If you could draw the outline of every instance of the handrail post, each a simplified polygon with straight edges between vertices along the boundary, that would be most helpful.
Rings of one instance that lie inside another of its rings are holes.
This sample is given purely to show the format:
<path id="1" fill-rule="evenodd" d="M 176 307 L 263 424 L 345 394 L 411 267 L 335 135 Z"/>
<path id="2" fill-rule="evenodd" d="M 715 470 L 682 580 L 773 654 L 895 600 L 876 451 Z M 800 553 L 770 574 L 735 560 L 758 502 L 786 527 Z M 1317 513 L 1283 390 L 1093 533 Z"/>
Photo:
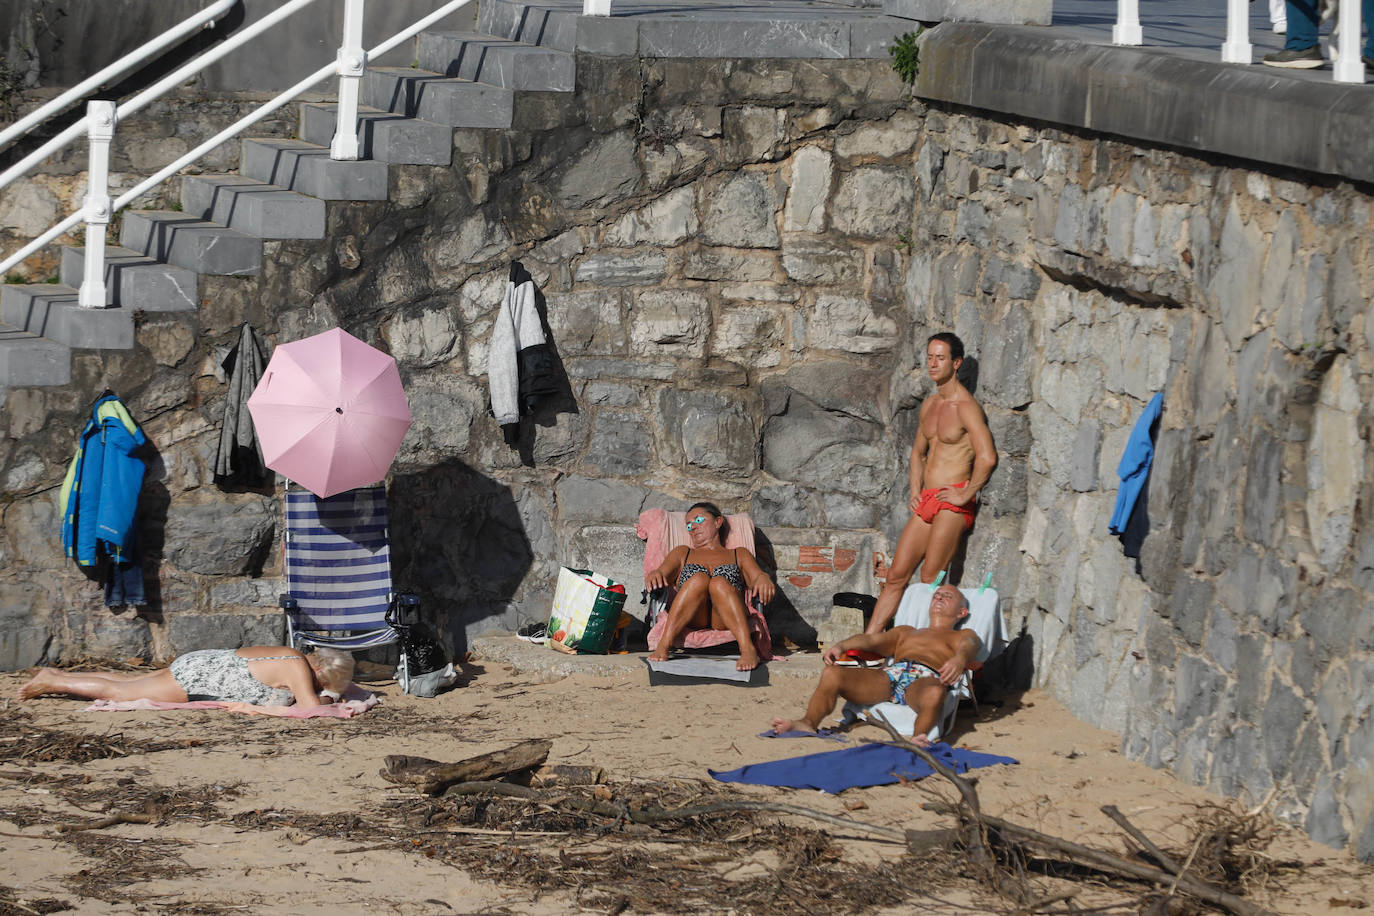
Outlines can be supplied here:
<path id="1" fill-rule="evenodd" d="M 89 150 L 87 170 L 87 192 L 83 201 L 85 229 L 84 273 L 78 299 L 79 305 L 88 308 L 106 308 L 105 259 L 106 230 L 111 220 L 112 210 L 108 184 L 110 149 L 116 122 L 116 103 L 112 101 L 94 100 L 87 104 L 87 128 L 89 140 Z"/>
<path id="2" fill-rule="evenodd" d="M 1249 0 L 1227 0 L 1227 37 L 1222 49 L 1222 61 L 1226 63 L 1239 63 L 1248 64 L 1252 63 L 1252 46 L 1249 40 Z"/>
<path id="3" fill-rule="evenodd" d="M 1361 55 L 1360 45 L 1361 35 L 1361 4 L 1352 0 L 1340 4 L 1338 15 L 1339 34 L 1337 41 L 1337 58 L 1333 67 L 1333 78 L 1335 82 L 1352 83 L 1363 83 L 1365 79 L 1365 69 Z"/>
<path id="4" fill-rule="evenodd" d="M 1112 30 L 1112 44 L 1138 46 L 1143 44 L 1143 35 L 1138 14 L 1138 0 L 1118 0 L 1117 7 L 1117 21 Z"/>
<path id="5" fill-rule="evenodd" d="M 339 80 L 336 131 L 331 144 L 330 155 L 333 160 L 357 160 L 359 156 L 357 124 L 361 80 L 366 66 L 367 56 L 362 44 L 364 0 L 345 0 L 343 36 L 337 57 Z"/>
<path id="6" fill-rule="evenodd" d="M 611 14 L 611 0 L 584 0 L 583 5 L 583 15 L 590 16 L 602 16 L 609 17 Z"/>

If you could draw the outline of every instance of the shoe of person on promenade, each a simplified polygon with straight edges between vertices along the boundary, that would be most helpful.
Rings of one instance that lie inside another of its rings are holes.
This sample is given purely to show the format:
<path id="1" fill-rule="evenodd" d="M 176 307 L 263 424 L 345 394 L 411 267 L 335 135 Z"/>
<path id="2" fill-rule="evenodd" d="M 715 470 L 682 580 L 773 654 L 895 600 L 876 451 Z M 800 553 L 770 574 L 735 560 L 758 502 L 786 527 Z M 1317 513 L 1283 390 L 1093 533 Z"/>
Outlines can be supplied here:
<path id="1" fill-rule="evenodd" d="M 1262 60 L 1265 65 L 1282 68 L 1295 69 L 1313 69 L 1323 67 L 1326 62 L 1323 57 L 1319 46 L 1315 45 L 1309 49 L 1295 50 L 1285 49 L 1265 55 Z"/>

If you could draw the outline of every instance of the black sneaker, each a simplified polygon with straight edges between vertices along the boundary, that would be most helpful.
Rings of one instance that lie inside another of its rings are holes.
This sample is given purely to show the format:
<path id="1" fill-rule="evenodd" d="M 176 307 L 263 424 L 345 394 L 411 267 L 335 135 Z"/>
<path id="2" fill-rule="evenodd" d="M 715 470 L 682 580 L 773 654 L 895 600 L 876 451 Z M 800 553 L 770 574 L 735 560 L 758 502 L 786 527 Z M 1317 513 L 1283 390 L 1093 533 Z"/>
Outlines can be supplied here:
<path id="1" fill-rule="evenodd" d="M 1292 69 L 1313 69 L 1323 67 L 1326 62 L 1321 53 L 1320 47 L 1315 45 L 1310 48 L 1301 50 L 1295 50 L 1285 49 L 1265 55 L 1262 60 L 1263 64 L 1274 67 Z"/>
<path id="2" fill-rule="evenodd" d="M 545 644 L 547 632 L 547 627 L 545 623 L 539 622 L 527 624 L 519 628 L 516 635 L 518 639 L 537 644 Z"/>

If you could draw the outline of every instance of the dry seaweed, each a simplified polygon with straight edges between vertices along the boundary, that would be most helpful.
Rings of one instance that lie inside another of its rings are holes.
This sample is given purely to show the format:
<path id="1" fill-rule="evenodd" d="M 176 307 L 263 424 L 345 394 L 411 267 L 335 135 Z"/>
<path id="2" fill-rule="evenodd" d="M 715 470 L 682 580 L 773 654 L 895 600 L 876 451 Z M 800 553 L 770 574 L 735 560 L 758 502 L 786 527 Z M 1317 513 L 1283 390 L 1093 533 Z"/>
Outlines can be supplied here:
<path id="1" fill-rule="evenodd" d="M 22 896 L 14 889 L 0 884 L 0 916 L 34 916 L 34 914 L 50 914 L 72 909 L 72 905 L 68 902 L 54 898 L 27 898 Z"/>
<path id="2" fill-rule="evenodd" d="M 485 879 L 542 891 L 574 891 L 582 905 L 640 912 L 685 913 L 730 908 L 739 913 L 855 913 L 903 903 L 912 896 L 911 887 L 931 885 L 912 859 L 883 863 L 847 861 L 826 831 L 782 824 L 753 812 L 721 810 L 650 828 L 571 807 L 568 800 L 611 797 L 624 809 L 677 808 L 756 799 L 703 783 L 676 782 L 650 785 L 624 784 L 545 791 L 530 799 L 478 794 L 438 798 L 402 797 L 367 814 L 343 813 L 319 815 L 287 809 L 239 813 L 232 821 L 238 828 L 289 829 L 357 844 L 349 852 L 389 848 L 419 854 Z"/>
<path id="3" fill-rule="evenodd" d="M 72 892 L 81 896 L 110 901 L 137 899 L 132 895 L 118 889 L 153 880 L 169 880 L 193 876 L 204 870 L 191 868 L 176 854 L 187 844 L 182 841 L 151 836 L 132 838 L 97 832 L 85 831 L 68 833 L 62 838 L 92 862 L 89 866 L 62 878 L 63 882 Z"/>
<path id="4" fill-rule="evenodd" d="M 40 727 L 32 723 L 27 716 L 0 719 L 0 762 L 29 764 L 55 762 L 86 763 L 92 760 L 119 757 L 204 746 L 210 742 L 199 739 L 187 739 L 176 741 L 158 741 L 133 737 L 120 732 L 98 735 Z"/>

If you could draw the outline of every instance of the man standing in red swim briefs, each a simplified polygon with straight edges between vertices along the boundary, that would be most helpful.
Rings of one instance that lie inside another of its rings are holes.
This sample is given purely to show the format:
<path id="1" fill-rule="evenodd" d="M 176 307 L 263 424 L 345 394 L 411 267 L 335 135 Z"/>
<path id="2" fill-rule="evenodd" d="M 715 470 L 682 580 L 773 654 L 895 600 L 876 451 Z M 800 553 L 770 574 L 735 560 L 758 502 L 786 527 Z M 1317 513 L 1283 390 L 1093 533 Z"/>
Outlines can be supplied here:
<path id="1" fill-rule="evenodd" d="M 910 464 L 911 517 L 901 535 L 866 632 L 880 633 L 894 616 L 904 590 L 919 565 L 922 582 L 931 583 L 953 558 L 961 538 L 973 522 L 977 496 L 997 464 L 995 447 L 982 408 L 956 377 L 964 356 L 963 342 L 953 333 L 941 332 L 929 337 L 927 349 L 928 373 L 938 389 L 922 403 Z"/>

